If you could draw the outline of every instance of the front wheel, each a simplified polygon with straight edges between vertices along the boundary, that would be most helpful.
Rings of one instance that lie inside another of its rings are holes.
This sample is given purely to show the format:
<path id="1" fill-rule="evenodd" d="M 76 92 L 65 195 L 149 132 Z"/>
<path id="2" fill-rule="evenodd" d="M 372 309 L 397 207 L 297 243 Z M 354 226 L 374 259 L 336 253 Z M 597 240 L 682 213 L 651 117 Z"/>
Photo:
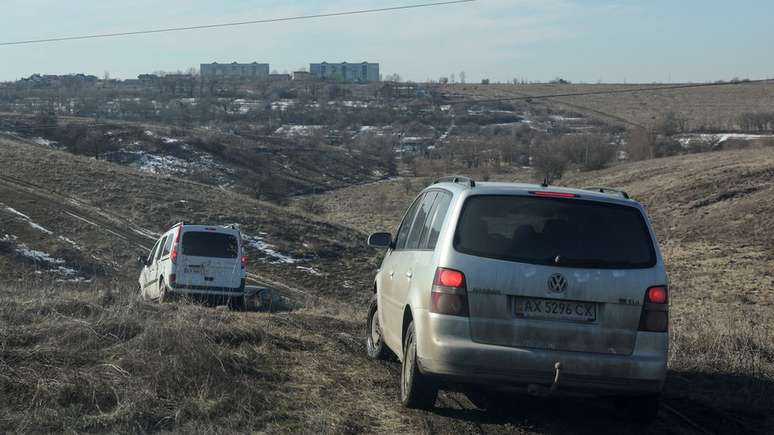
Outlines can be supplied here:
<path id="1" fill-rule="evenodd" d="M 437 398 L 438 386 L 432 379 L 422 374 L 419 369 L 418 365 L 416 347 L 416 335 L 413 321 L 409 324 L 404 345 L 404 350 L 401 374 L 401 401 L 407 408 L 429 409 L 433 407 Z"/>
<path id="2" fill-rule="evenodd" d="M 377 299 L 376 295 L 374 295 L 370 302 L 367 319 L 366 332 L 366 344 L 367 354 L 370 358 L 378 360 L 384 360 L 388 358 L 389 352 L 382 339 L 381 328 L 379 322 Z"/>

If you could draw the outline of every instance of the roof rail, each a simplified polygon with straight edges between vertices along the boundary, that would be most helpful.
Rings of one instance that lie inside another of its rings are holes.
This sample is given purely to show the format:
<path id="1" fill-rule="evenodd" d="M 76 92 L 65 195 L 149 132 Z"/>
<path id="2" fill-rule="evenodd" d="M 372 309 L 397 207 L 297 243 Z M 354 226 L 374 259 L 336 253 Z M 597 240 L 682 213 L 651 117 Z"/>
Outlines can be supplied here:
<path id="1" fill-rule="evenodd" d="M 620 196 L 626 199 L 630 199 L 630 197 L 626 191 L 619 189 L 612 188 L 606 187 L 585 187 L 581 189 L 584 190 L 593 191 L 605 194 L 610 194 Z"/>
<path id="2" fill-rule="evenodd" d="M 436 179 L 433 184 L 441 183 L 441 182 L 464 183 L 468 184 L 471 188 L 475 187 L 476 183 L 472 178 L 463 176 L 449 176 Z"/>

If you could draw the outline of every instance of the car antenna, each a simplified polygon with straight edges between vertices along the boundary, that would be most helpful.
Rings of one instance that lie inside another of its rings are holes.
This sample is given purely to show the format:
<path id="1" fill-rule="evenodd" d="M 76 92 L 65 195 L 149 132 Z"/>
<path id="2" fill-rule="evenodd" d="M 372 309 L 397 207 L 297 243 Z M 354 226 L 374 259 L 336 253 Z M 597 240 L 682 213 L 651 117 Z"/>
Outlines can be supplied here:
<path id="1" fill-rule="evenodd" d="M 549 183 L 547 175 L 544 179 L 543 184 L 542 182 L 541 187 L 545 187 L 543 188 L 549 187 Z"/>

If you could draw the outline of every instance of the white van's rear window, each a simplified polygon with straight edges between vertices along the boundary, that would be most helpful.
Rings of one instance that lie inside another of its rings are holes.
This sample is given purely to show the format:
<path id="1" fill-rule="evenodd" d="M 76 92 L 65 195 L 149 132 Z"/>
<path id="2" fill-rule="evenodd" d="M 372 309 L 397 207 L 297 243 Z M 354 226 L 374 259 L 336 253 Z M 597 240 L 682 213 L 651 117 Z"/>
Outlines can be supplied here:
<path id="1" fill-rule="evenodd" d="M 483 195 L 470 197 L 465 203 L 455 235 L 454 246 L 460 252 L 472 255 L 537 264 L 547 264 L 566 267 L 599 268 L 645 268 L 654 266 L 656 262 L 652 239 L 642 213 L 635 208 L 591 201 L 521 196 L 493 196 Z"/>
<path id="2" fill-rule="evenodd" d="M 235 258 L 238 256 L 239 248 L 238 242 L 235 236 L 228 234 L 198 231 L 188 231 L 183 234 L 182 243 L 182 250 L 184 255 L 221 258 Z"/>

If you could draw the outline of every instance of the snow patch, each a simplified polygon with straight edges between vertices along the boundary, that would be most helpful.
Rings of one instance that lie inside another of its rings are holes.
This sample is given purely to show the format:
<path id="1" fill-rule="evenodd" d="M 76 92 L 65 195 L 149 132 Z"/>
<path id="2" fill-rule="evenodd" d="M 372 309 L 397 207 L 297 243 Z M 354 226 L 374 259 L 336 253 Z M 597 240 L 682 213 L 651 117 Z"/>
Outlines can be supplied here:
<path id="1" fill-rule="evenodd" d="M 686 146 L 693 142 L 700 141 L 721 143 L 732 139 L 749 141 L 759 139 L 774 139 L 774 135 L 770 134 L 754 134 L 732 133 L 719 133 L 715 134 L 701 133 L 696 134 L 685 134 L 674 136 L 682 144 L 680 145 Z"/>
<path id="2" fill-rule="evenodd" d="M 30 140 L 35 143 L 39 145 L 45 146 L 53 148 L 58 148 L 58 142 L 49 140 L 42 137 L 35 137 Z"/>
<path id="3" fill-rule="evenodd" d="M 1 202 L 0 204 L 4 209 L 4 210 L 18 216 L 25 221 L 33 228 L 50 235 L 54 233 L 53 232 L 36 223 L 27 215 L 22 213 L 17 210 L 7 206 Z"/>
<path id="4" fill-rule="evenodd" d="M 279 135 L 290 136 L 310 136 L 319 130 L 323 129 L 326 126 L 320 125 L 284 125 L 275 130 L 275 134 Z"/>
<path id="5" fill-rule="evenodd" d="M 261 252 L 272 259 L 268 260 L 270 264 L 293 264 L 298 262 L 299 260 L 287 255 L 282 254 L 276 251 L 276 247 L 264 241 L 262 237 L 250 236 L 242 234 L 247 245 Z M 264 232 L 259 234 L 265 234 Z"/>
<path id="6" fill-rule="evenodd" d="M 53 257 L 43 251 L 39 251 L 31 249 L 23 244 L 19 244 L 16 248 L 16 252 L 21 255 L 30 259 L 37 262 L 43 262 L 56 265 L 60 265 L 65 263 L 65 260 Z"/>
<path id="7" fill-rule="evenodd" d="M 323 274 L 321 273 L 312 267 L 298 266 L 295 267 L 298 269 L 304 271 L 313 275 L 320 276 Z"/>

